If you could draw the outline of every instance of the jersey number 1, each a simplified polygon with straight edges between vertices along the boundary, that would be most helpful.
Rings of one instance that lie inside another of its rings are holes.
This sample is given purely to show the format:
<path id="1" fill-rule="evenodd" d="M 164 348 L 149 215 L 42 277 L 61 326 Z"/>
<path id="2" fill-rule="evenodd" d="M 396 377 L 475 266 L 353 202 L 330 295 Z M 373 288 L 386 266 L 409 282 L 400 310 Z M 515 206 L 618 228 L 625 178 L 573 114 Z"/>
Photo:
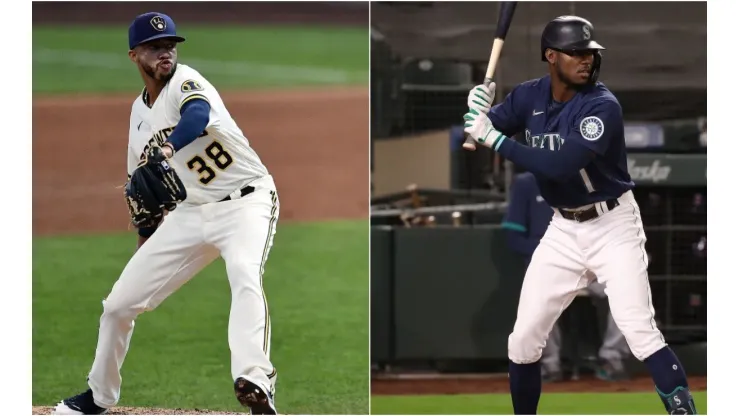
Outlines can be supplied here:
<path id="1" fill-rule="evenodd" d="M 587 172 L 586 172 L 585 168 L 584 168 L 579 171 L 579 173 L 584 183 L 584 185 L 586 189 L 589 194 L 594 193 L 595 191 L 594 187 Z"/>
<path id="2" fill-rule="evenodd" d="M 233 163 L 233 159 L 227 151 L 222 146 L 219 142 L 215 141 L 205 148 L 205 153 L 208 158 L 212 160 L 214 165 L 220 170 L 223 170 Z M 218 175 L 211 167 L 200 155 L 196 155 L 186 163 L 190 170 L 195 169 L 200 174 L 199 181 L 204 184 L 210 183 Z"/>

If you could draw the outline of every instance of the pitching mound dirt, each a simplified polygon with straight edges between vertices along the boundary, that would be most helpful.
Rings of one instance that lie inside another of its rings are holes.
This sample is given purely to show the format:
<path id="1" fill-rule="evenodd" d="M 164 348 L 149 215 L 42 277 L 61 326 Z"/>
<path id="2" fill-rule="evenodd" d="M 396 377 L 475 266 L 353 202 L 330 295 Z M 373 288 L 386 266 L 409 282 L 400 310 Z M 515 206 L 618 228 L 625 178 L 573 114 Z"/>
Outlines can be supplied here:
<path id="1" fill-rule="evenodd" d="M 197 409 L 164 409 L 141 407 L 122 407 L 112 409 L 106 414 L 113 415 L 188 415 L 211 414 L 224 414 L 228 415 L 233 414 L 248 414 L 246 413 L 234 413 L 221 411 L 217 411 Z M 37 415 L 50 415 L 53 407 L 47 407 L 33 406 L 32 414 Z"/>

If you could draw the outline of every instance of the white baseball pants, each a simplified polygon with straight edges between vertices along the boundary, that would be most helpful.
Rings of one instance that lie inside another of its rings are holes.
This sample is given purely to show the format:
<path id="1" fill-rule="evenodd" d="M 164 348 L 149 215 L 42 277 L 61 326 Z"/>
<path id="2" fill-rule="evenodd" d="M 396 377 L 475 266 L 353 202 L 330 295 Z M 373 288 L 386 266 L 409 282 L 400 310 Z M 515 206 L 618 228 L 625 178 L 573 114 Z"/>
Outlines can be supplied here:
<path id="1" fill-rule="evenodd" d="M 262 275 L 273 241 L 279 214 L 279 201 L 273 186 L 261 188 L 239 199 L 196 206 L 182 205 L 168 214 L 158 229 L 131 258 L 103 304 L 103 313 L 100 319 L 99 335 L 95 358 L 88 381 L 97 405 L 106 408 L 114 407 L 119 401 L 121 385 L 121 370 L 132 336 L 135 318 L 143 312 L 152 310 L 220 255 L 224 258 L 232 295 L 228 331 L 228 340 L 231 352 L 231 372 L 234 379 L 241 375 L 248 375 L 273 391 L 276 371 L 269 358 L 271 332 L 268 307 L 262 284 Z"/>
<path id="2" fill-rule="evenodd" d="M 508 342 L 508 355 L 513 362 L 523 364 L 536 362 L 540 359 L 548 335 L 564 309 L 572 302 L 577 292 L 588 285 L 590 272 L 604 285 L 611 313 L 619 329 L 625 337 L 632 353 L 641 361 L 666 345 L 662 335 L 656 326 L 647 271 L 646 239 L 638 207 L 632 192 L 627 192 L 619 198 L 620 205 L 593 220 L 581 223 L 566 219 L 556 211 L 546 232 L 534 253 L 523 282 L 515 325 Z"/>

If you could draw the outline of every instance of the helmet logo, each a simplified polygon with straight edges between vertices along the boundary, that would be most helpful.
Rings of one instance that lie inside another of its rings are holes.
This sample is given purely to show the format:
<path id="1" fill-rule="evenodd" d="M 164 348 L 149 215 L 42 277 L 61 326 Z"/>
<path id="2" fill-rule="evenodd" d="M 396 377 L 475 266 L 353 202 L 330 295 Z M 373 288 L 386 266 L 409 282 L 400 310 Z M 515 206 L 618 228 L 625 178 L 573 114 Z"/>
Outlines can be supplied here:
<path id="1" fill-rule="evenodd" d="M 164 19 L 160 16 L 154 16 L 150 21 L 150 23 L 155 30 L 160 31 L 164 31 L 166 28 L 166 23 Z"/>
<path id="2" fill-rule="evenodd" d="M 591 37 L 591 32 L 589 28 L 589 27 L 584 25 L 582 28 L 583 33 L 584 37 L 585 40 L 589 40 Z"/>

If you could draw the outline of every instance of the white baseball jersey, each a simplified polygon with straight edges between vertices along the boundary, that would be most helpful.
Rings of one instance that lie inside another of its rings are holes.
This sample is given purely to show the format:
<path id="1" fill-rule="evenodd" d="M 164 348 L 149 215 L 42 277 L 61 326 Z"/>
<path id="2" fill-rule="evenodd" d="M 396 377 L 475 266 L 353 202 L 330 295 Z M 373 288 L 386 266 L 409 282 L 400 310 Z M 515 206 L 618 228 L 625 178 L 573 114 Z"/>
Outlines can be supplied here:
<path id="1" fill-rule="evenodd" d="M 196 70 L 186 65 L 177 64 L 177 68 L 172 78 L 166 85 L 150 109 L 145 102 L 146 90 L 134 101 L 131 112 L 128 152 L 128 175 L 132 175 L 149 146 L 155 143 L 161 146 L 173 131 L 181 118 L 180 109 L 187 101 L 198 98 L 207 100 L 211 107 L 209 123 L 201 136 L 179 150 L 169 162 L 179 175 L 187 191 L 186 205 L 197 205 L 219 201 L 233 192 L 260 178 L 269 176 L 267 170 L 245 136 L 232 118 L 215 88 Z"/>

